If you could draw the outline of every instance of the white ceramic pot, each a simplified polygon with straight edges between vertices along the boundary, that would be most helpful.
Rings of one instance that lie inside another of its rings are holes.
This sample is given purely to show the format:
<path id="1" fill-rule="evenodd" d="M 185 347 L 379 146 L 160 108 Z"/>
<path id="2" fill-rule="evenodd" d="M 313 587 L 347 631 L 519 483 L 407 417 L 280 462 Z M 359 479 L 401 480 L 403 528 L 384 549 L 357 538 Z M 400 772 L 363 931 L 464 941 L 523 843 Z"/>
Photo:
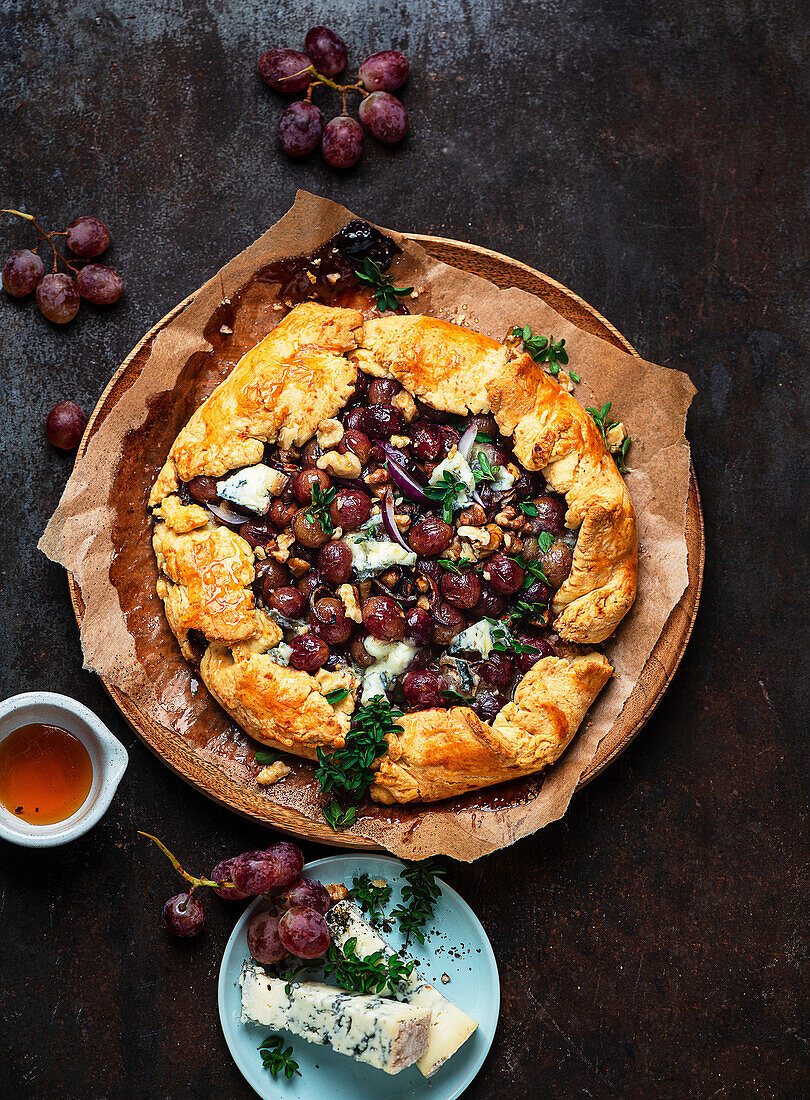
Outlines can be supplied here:
<path id="1" fill-rule="evenodd" d="M 87 750 L 92 764 L 93 778 L 90 790 L 82 806 L 63 821 L 47 825 L 31 824 L 20 819 L 0 804 L 0 836 L 18 845 L 41 848 L 61 845 L 84 834 L 98 822 L 107 810 L 128 764 L 126 749 L 91 710 L 82 704 L 66 696 L 50 692 L 29 692 L 17 695 L 0 702 L 0 741 L 20 727 L 32 723 L 50 724 L 67 730 L 80 740 Z"/>

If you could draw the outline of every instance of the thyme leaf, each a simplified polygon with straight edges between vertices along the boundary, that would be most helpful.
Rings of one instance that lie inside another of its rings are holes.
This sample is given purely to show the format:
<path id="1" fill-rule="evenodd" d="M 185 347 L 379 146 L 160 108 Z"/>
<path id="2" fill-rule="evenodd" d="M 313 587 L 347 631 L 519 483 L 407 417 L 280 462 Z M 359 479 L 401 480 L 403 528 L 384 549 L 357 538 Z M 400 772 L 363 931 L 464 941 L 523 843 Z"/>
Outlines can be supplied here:
<path id="1" fill-rule="evenodd" d="M 334 488 L 324 491 L 316 481 L 311 487 L 311 503 L 304 514 L 318 521 L 326 534 L 331 534 L 334 529 L 328 509 L 330 505 L 335 498 L 337 490 Z"/>
<path id="2" fill-rule="evenodd" d="M 629 471 L 624 460 L 631 441 L 631 436 L 626 436 L 621 445 L 615 452 L 611 451 L 607 436 L 609 431 L 618 425 L 618 421 L 607 419 L 613 402 L 608 401 L 598 410 L 592 407 L 587 407 L 586 411 L 590 414 L 600 432 L 606 447 L 613 458 L 619 472 L 624 475 Z"/>
<path id="3" fill-rule="evenodd" d="M 440 480 L 434 485 L 425 486 L 423 491 L 431 500 L 435 500 L 441 504 L 444 522 L 451 524 L 457 496 L 462 493 L 466 493 L 467 487 L 456 474 L 449 470 L 445 470 Z"/>
<path id="4" fill-rule="evenodd" d="M 340 950 L 331 944 L 325 957 L 324 970 L 325 977 L 334 976 L 341 987 L 362 994 L 382 994 L 386 989 L 395 994 L 398 985 L 412 974 L 416 964 L 412 959 L 405 963 L 396 953 L 385 959 L 383 950 L 379 950 L 368 956 L 357 956 L 357 937 L 350 937 Z"/>
<path id="5" fill-rule="evenodd" d="M 434 857 L 426 860 L 409 864 L 403 869 L 401 876 L 407 884 L 402 891 L 402 903 L 393 910 L 392 915 L 396 917 L 401 931 L 406 935 L 406 948 L 412 936 L 421 943 L 425 943 L 424 927 L 428 919 L 433 916 L 436 902 L 441 894 L 441 888 L 437 880 L 446 873 L 442 863 Z"/>
<path id="6" fill-rule="evenodd" d="M 368 914 L 371 923 L 380 923 L 384 918 L 383 906 L 389 902 L 391 895 L 391 886 L 387 884 L 379 885 L 365 872 L 353 879 L 352 888 L 348 891 L 349 897 L 358 902 L 364 913 Z"/>
<path id="7" fill-rule="evenodd" d="M 397 309 L 399 303 L 398 299 L 410 295 L 414 287 L 395 287 L 390 276 L 384 274 L 376 263 L 367 257 L 364 261 L 362 267 L 355 270 L 355 274 L 359 280 L 371 286 L 379 308 L 381 312 L 388 310 L 393 311 Z"/>
<path id="8" fill-rule="evenodd" d="M 287 1079 L 291 1079 L 295 1075 L 301 1075 L 297 1062 L 292 1058 L 293 1046 L 284 1047 L 284 1040 L 279 1036 L 268 1036 L 258 1048 L 262 1058 L 264 1068 L 268 1069 L 274 1079 L 282 1071 Z"/>

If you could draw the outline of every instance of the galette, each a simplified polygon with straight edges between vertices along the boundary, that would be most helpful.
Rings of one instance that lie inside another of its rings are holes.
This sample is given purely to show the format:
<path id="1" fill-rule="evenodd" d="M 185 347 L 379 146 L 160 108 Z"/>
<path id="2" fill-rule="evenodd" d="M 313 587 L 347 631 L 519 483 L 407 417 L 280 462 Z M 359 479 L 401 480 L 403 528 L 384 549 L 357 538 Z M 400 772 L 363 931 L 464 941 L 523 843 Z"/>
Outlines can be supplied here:
<path id="1" fill-rule="evenodd" d="M 585 409 L 528 354 L 468 329 L 425 315 L 388 314 L 367 320 L 359 310 L 306 302 L 293 308 L 198 408 L 176 439 L 150 495 L 159 592 L 173 633 L 214 697 L 248 734 L 269 747 L 322 762 L 339 755 L 372 715 L 386 720 L 375 750 L 356 756 L 374 800 L 384 803 L 438 800 L 536 772 L 558 759 L 613 670 L 598 646 L 611 635 L 636 598 L 637 536 L 634 504 L 599 429 Z"/>

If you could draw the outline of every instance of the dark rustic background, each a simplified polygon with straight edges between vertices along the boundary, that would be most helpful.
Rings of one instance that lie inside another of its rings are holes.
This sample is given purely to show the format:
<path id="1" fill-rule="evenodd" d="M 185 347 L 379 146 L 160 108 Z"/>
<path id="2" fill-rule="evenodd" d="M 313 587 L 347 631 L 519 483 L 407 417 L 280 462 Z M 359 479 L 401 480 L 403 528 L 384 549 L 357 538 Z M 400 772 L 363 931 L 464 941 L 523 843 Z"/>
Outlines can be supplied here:
<path id="1" fill-rule="evenodd" d="M 176 882 L 134 829 L 158 832 L 188 863 L 203 868 L 268 836 L 186 787 L 135 739 L 81 659 L 64 576 L 34 549 L 71 467 L 43 438 L 42 421 L 55 400 L 73 397 L 89 412 L 111 373 L 145 330 L 282 214 L 299 185 L 337 199 L 383 225 L 465 239 L 521 258 L 571 286 L 610 318 L 646 357 L 688 371 L 700 390 L 689 424 L 706 517 L 708 552 L 702 607 L 686 658 L 657 713 L 633 747 L 573 803 L 565 820 L 495 856 L 449 870 L 448 879 L 476 909 L 493 942 L 502 977 L 503 1009 L 492 1052 L 467 1096 L 798 1097 L 810 1089 L 805 976 L 807 870 L 806 511 L 808 233 L 803 200 L 807 177 L 808 21 L 800 0 L 509 2 L 505 0 L 279 3 L 131 0 L 2 0 L 2 205 L 23 206 L 52 227 L 95 212 L 112 228 L 110 262 L 127 280 L 126 298 L 110 311 L 87 308 L 64 330 L 47 324 L 32 305 L 2 300 L 3 695 L 34 688 L 63 690 L 92 706 L 129 747 L 131 763 L 110 813 L 93 833 L 63 849 L 35 853 L 2 844 L 0 1092 L 12 1098 L 185 1098 L 251 1095 L 225 1050 L 216 1012 L 215 977 L 234 911 L 212 904 L 209 926 L 197 943 L 173 943 L 158 928 L 159 907 Z M 409 54 L 413 73 L 405 95 L 414 130 L 401 149 L 370 145 L 358 169 L 337 175 L 318 159 L 289 163 L 274 148 L 281 101 L 255 75 L 256 57 L 271 45 L 301 46 L 306 28 L 319 21 L 333 26 L 348 40 L 352 61 L 393 44 Z M 2 225 L 5 250 L 29 242 L 23 224 Z"/>

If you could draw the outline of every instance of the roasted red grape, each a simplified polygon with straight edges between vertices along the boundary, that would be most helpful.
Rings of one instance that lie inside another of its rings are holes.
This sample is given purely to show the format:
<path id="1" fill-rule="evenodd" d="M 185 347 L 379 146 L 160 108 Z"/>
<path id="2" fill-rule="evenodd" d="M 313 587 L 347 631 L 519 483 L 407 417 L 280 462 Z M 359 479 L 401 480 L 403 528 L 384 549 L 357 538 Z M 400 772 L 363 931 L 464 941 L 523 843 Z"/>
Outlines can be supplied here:
<path id="1" fill-rule="evenodd" d="M 436 460 L 442 448 L 442 439 L 441 434 L 437 426 L 425 421 L 421 421 L 411 426 L 410 435 L 412 442 L 413 451 L 416 457 L 422 460 Z"/>
<path id="2" fill-rule="evenodd" d="M 229 858 L 218 863 L 212 870 L 209 877 L 213 881 L 224 882 L 233 881 L 233 869 L 232 867 L 233 859 Z M 226 900 L 243 900 L 251 895 L 242 891 L 235 887 L 214 887 L 214 892 Z"/>
<path id="3" fill-rule="evenodd" d="M 324 133 L 322 112 L 314 104 L 304 101 L 298 101 L 291 104 L 283 113 L 279 121 L 278 131 L 279 141 L 283 152 L 294 158 L 306 156 L 316 149 Z"/>
<path id="4" fill-rule="evenodd" d="M 55 405 L 51 410 L 46 420 L 45 427 L 48 440 L 53 446 L 66 450 L 75 449 L 79 445 L 87 423 L 86 417 L 82 409 L 75 403 L 71 401 L 63 401 Z"/>
<path id="5" fill-rule="evenodd" d="M 365 639 L 369 635 L 358 635 L 353 638 L 349 647 L 352 658 L 355 664 L 362 668 L 367 668 L 375 663 L 376 658 L 368 652 L 364 643 Z"/>
<path id="6" fill-rule="evenodd" d="M 348 168 L 357 163 L 362 155 L 364 140 L 362 127 L 355 119 L 345 116 L 340 116 L 329 121 L 324 129 L 321 147 L 324 160 L 333 168 Z"/>
<path id="7" fill-rule="evenodd" d="M 408 704 L 415 708 L 424 709 L 448 706 L 441 692 L 446 688 L 446 683 L 439 673 L 431 670 L 419 670 L 406 673 L 402 681 L 402 689 Z"/>
<path id="8" fill-rule="evenodd" d="M 294 638 L 290 643 L 292 653 L 289 659 L 289 663 L 292 668 L 311 673 L 315 672 L 325 664 L 329 656 L 329 649 L 326 643 L 311 633 L 304 633 Z"/>
<path id="9" fill-rule="evenodd" d="M 268 85 L 281 92 L 294 93 L 302 91 L 308 87 L 311 75 L 307 70 L 311 67 L 308 55 L 289 49 L 271 49 L 262 54 L 258 62 L 258 70 L 261 77 Z"/>
<path id="10" fill-rule="evenodd" d="M 330 933 L 323 915 L 315 909 L 305 906 L 293 906 L 282 915 L 277 926 L 281 942 L 290 953 L 301 958 L 317 958 L 325 953 L 330 944 Z"/>
<path id="11" fill-rule="evenodd" d="M 369 385 L 367 399 L 369 405 L 380 404 L 390 404 L 392 399 L 402 388 L 398 381 L 392 379 L 374 378 Z"/>
<path id="12" fill-rule="evenodd" d="M 40 310 L 46 318 L 55 323 L 62 324 L 69 322 L 75 317 L 80 305 L 80 297 L 73 279 L 70 275 L 62 273 L 46 274 L 39 283 L 36 292 L 37 303 Z"/>
<path id="13" fill-rule="evenodd" d="M 380 91 L 391 92 L 402 86 L 409 75 L 409 63 L 407 59 L 400 51 L 388 50 L 376 53 L 366 58 L 360 66 L 358 74 L 361 82 L 370 91 L 375 92 Z"/>
<path id="14" fill-rule="evenodd" d="M 345 453 L 350 452 L 355 454 L 363 466 L 367 463 L 371 452 L 372 444 L 369 438 L 362 430 L 349 428 L 345 431 L 343 436 L 338 445 L 338 449 L 339 453 Z"/>
<path id="15" fill-rule="evenodd" d="M 347 431 L 351 429 L 362 429 L 365 409 L 360 408 L 355 408 L 347 411 L 343 418 L 344 429 Z M 357 397 L 359 394 L 359 384 L 360 372 L 358 372 L 358 389 L 354 392 Z"/>
<path id="16" fill-rule="evenodd" d="M 264 601 L 268 608 L 276 611 L 285 618 L 292 620 L 299 618 L 303 614 L 306 604 L 306 596 L 296 587 L 284 585 L 265 590 L 264 585 L 262 591 Z"/>
<path id="17" fill-rule="evenodd" d="M 339 489 L 329 508 L 330 519 L 335 526 L 347 531 L 355 530 L 369 519 L 372 503 L 370 496 L 358 489 Z"/>
<path id="18" fill-rule="evenodd" d="M 447 549 L 453 537 L 453 527 L 437 517 L 430 515 L 426 515 L 413 524 L 407 535 L 408 544 L 419 556 L 432 557 L 437 556 Z"/>
<path id="19" fill-rule="evenodd" d="M 541 565 L 551 587 L 556 590 L 560 588 L 567 578 L 571 570 L 573 559 L 573 552 L 568 544 L 559 540 L 554 542 L 541 559 Z"/>
<path id="20" fill-rule="evenodd" d="M 332 77 L 339 73 L 345 68 L 347 60 L 347 48 L 345 43 L 337 34 L 327 27 L 320 25 L 310 29 L 306 35 L 304 44 L 306 53 L 319 73 L 328 77 Z"/>
<path id="21" fill-rule="evenodd" d="M 537 510 L 537 515 L 528 517 L 524 529 L 533 534 L 537 534 L 541 531 L 547 531 L 553 534 L 561 534 L 564 530 L 566 507 L 564 500 L 559 497 L 547 495 L 536 498 L 533 502 Z"/>
<path id="22" fill-rule="evenodd" d="M 471 571 L 466 571 L 459 573 L 454 573 L 447 571 L 441 577 L 440 588 L 447 602 L 458 608 L 468 609 L 476 605 L 481 595 L 481 584 L 477 575 Z"/>
<path id="23" fill-rule="evenodd" d="M 492 651 L 486 661 L 481 662 L 475 666 L 475 670 L 482 680 L 502 689 L 508 688 L 515 674 L 515 667 L 512 658 L 503 652 Z"/>
<path id="24" fill-rule="evenodd" d="M 101 264 L 87 264 L 78 274 L 76 280 L 76 286 L 81 297 L 94 304 L 101 305 L 110 305 L 119 300 L 123 292 L 124 287 L 123 280 L 113 269 Z"/>
<path id="25" fill-rule="evenodd" d="M 297 474 L 292 483 L 292 490 L 297 500 L 302 504 L 310 504 L 312 500 L 312 487 L 317 484 L 322 492 L 328 491 L 331 487 L 331 479 L 327 473 L 314 467 L 310 467 Z"/>
<path id="26" fill-rule="evenodd" d="M 317 562 L 318 571 L 329 584 L 336 585 L 342 584 L 348 581 L 352 571 L 353 559 L 351 550 L 346 542 L 340 540 L 331 541 L 323 546 L 319 552 Z"/>
<path id="27" fill-rule="evenodd" d="M 352 631 L 353 623 L 346 615 L 344 606 L 340 600 L 332 597 L 324 597 L 314 602 L 310 614 L 310 624 L 313 631 L 329 645 L 337 645 L 348 641 Z"/>
<path id="28" fill-rule="evenodd" d="M 218 495 L 216 478 L 204 475 L 200 475 L 191 479 L 188 483 L 188 490 L 191 496 L 197 503 L 202 504 L 208 503 L 217 499 Z"/>
<path id="29" fill-rule="evenodd" d="M 172 897 L 165 903 L 162 913 L 162 920 L 166 929 L 175 936 L 185 938 L 197 935 L 203 928 L 206 917 L 205 909 L 200 901 L 192 894 L 182 892 Z"/>
<path id="30" fill-rule="evenodd" d="M 543 639 L 524 633 L 519 633 L 514 636 L 520 644 L 532 648 L 535 652 L 516 655 L 514 659 L 520 671 L 524 673 L 529 671 L 538 661 L 546 657 L 555 656 L 554 651 L 550 644 Z"/>
<path id="31" fill-rule="evenodd" d="M 294 503 L 285 501 L 277 497 L 272 500 L 270 506 L 267 516 L 273 526 L 279 529 L 283 529 L 290 525 L 292 519 L 297 509 Z"/>
<path id="32" fill-rule="evenodd" d="M 275 540 L 276 532 L 266 522 L 258 521 L 248 521 L 239 528 L 239 534 L 251 547 L 264 546 L 270 542 Z"/>
<path id="33" fill-rule="evenodd" d="M 409 121 L 407 111 L 399 99 L 385 91 L 378 91 L 371 94 L 364 99 L 359 106 L 358 113 L 362 123 L 376 139 L 384 143 L 396 143 L 404 139 L 409 129 Z"/>
<path id="34" fill-rule="evenodd" d="M 314 515 L 307 508 L 301 508 L 293 515 L 291 527 L 296 539 L 303 547 L 316 548 L 329 541 L 330 534 L 324 527 L 318 515 Z"/>
<path id="35" fill-rule="evenodd" d="M 425 646 L 431 642 L 433 635 L 433 624 L 430 616 L 427 611 L 421 608 L 412 608 L 406 612 L 405 621 L 404 639 L 410 644 L 416 646 Z"/>
<path id="36" fill-rule="evenodd" d="M 277 898 L 277 908 L 280 914 L 293 907 L 300 906 L 311 908 L 323 914 L 328 911 L 332 903 L 330 896 L 324 886 L 318 881 L 301 878 L 288 887 Z"/>
<path id="37" fill-rule="evenodd" d="M 520 590 L 524 582 L 524 571 L 514 560 L 499 552 L 489 559 L 484 566 L 483 573 L 484 579 L 488 581 L 494 591 L 502 595 L 512 594 Z"/>
<path id="38" fill-rule="evenodd" d="M 396 600 L 388 596 L 376 596 L 369 599 L 363 608 L 363 622 L 368 632 L 376 638 L 387 642 L 394 641 L 399 641 L 403 639 L 405 622 L 402 609 Z"/>
<path id="39" fill-rule="evenodd" d="M 110 243 L 110 235 L 105 225 L 98 219 L 92 216 L 82 216 L 69 223 L 66 229 L 66 240 L 69 248 L 77 255 L 85 259 L 97 257 L 107 249 Z"/>
<path id="40" fill-rule="evenodd" d="M 268 910 L 262 910 L 254 915 L 248 926 L 246 937 L 249 950 L 254 959 L 262 965 L 272 965 L 279 962 L 287 956 L 288 952 L 281 941 L 278 928 L 278 918 Z"/>
<path id="41" fill-rule="evenodd" d="M 320 587 L 323 582 L 319 572 L 315 569 L 310 569 L 297 581 L 297 590 L 304 596 L 305 600 L 309 600 L 316 588 Z"/>
<path id="42" fill-rule="evenodd" d="M 434 612 L 434 642 L 441 644 L 449 644 L 466 625 L 466 620 L 464 615 L 461 611 L 444 602 L 438 604 Z"/>
<path id="43" fill-rule="evenodd" d="M 482 583 L 482 588 L 481 595 L 478 602 L 473 610 L 473 614 L 478 618 L 483 617 L 500 618 L 505 612 L 507 608 L 507 598 L 497 593 L 486 583 Z"/>
<path id="44" fill-rule="evenodd" d="M 504 706 L 509 702 L 509 698 L 505 695 L 499 693 L 483 690 L 477 694 L 472 704 L 472 708 L 479 718 L 488 722 L 492 722 Z"/>
<path id="45" fill-rule="evenodd" d="M 44 265 L 42 259 L 34 252 L 28 249 L 20 249 L 11 253 L 5 263 L 2 270 L 2 287 L 11 297 L 23 297 L 35 291 L 44 274 Z"/>

